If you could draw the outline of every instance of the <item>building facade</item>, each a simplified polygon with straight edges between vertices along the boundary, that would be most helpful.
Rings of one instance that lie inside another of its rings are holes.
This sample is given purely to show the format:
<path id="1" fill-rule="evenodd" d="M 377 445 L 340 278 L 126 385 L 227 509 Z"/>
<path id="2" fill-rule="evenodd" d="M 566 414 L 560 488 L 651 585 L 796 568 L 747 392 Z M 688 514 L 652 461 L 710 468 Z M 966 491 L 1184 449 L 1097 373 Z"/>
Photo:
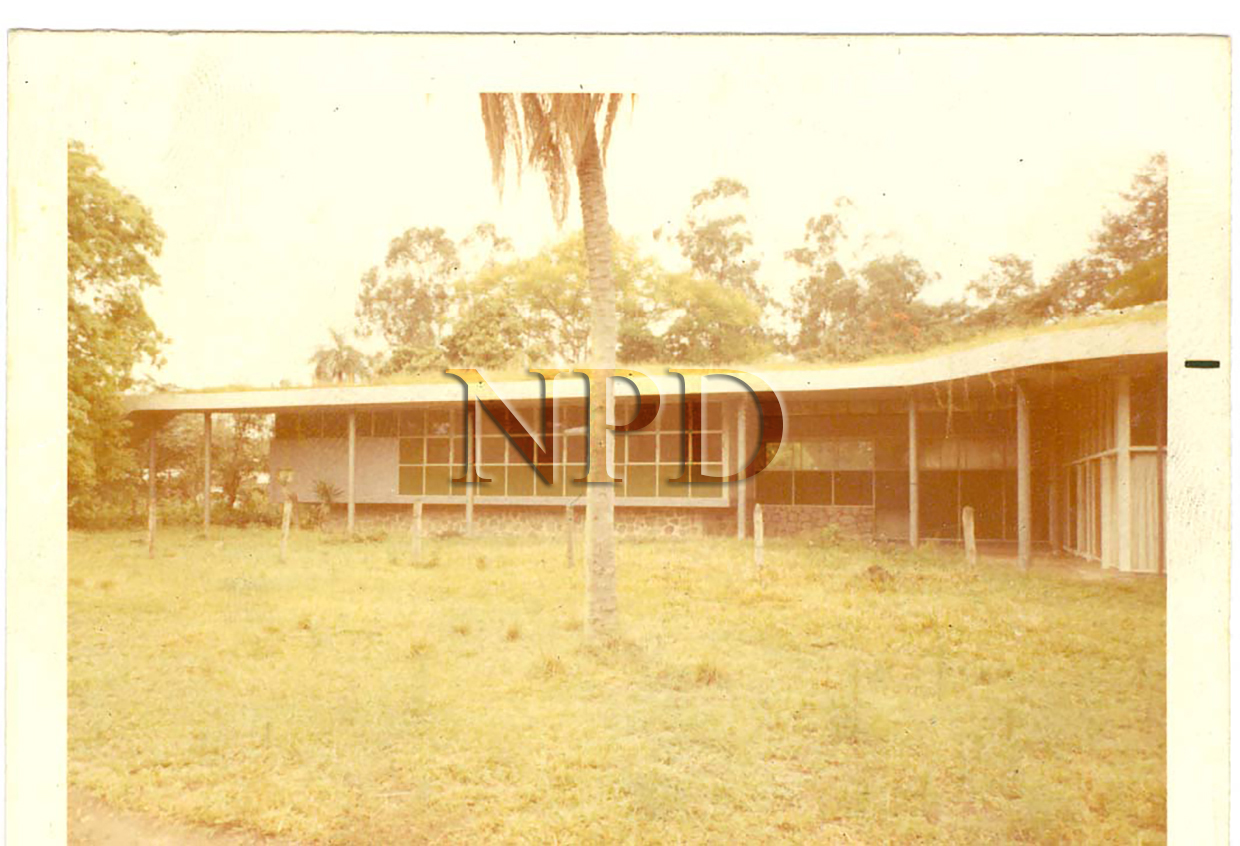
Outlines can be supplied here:
<path id="1" fill-rule="evenodd" d="M 1162 320 L 1138 320 L 1079 329 L 1054 331 L 901 363 L 757 373 L 770 390 L 759 395 L 728 376 L 688 380 L 654 373 L 660 409 L 644 429 L 609 436 L 618 532 L 669 535 L 751 532 L 754 506 L 761 505 L 768 535 L 815 531 L 827 527 L 866 538 L 913 543 L 960 541 L 963 508 L 973 508 L 977 541 L 995 551 L 1068 553 L 1127 572 L 1165 572 L 1166 328 Z M 272 498 L 315 502 L 320 481 L 340 491 L 350 519 L 407 519 L 410 504 L 421 502 L 431 525 L 461 531 L 521 533 L 562 531 L 566 506 L 585 508 L 587 380 L 567 373 L 555 380 L 548 405 L 536 379 L 492 385 L 502 403 L 468 404 L 461 384 L 445 376 L 443 384 L 163 395 L 134 399 L 133 414 L 268 412 L 276 415 L 270 460 Z M 632 420 L 637 411 L 636 390 L 617 379 L 616 421 Z M 720 481 L 757 459 L 766 467 L 745 482 Z M 466 461 L 474 461 L 485 483 L 464 484 Z"/>

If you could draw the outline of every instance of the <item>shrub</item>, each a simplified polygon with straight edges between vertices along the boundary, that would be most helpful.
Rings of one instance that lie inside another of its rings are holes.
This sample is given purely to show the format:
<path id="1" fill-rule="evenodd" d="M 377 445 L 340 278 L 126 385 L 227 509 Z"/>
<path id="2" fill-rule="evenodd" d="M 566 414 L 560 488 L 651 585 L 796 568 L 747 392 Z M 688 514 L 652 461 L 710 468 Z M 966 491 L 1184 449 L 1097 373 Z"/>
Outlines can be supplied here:
<path id="1" fill-rule="evenodd" d="M 831 524 L 827 524 L 819 529 L 810 540 L 811 545 L 829 547 L 833 547 L 840 546 L 847 538 L 837 525 Z"/>
<path id="2" fill-rule="evenodd" d="M 68 511 L 68 524 L 70 528 L 93 530 L 113 528 L 134 528 L 146 526 L 147 512 L 145 498 L 107 496 L 93 499 L 79 498 Z"/>
<path id="3" fill-rule="evenodd" d="M 333 506 L 343 494 L 341 490 L 326 480 L 320 479 L 314 482 L 313 489 L 315 496 L 319 503 L 316 510 L 320 525 L 329 518 Z"/>
<path id="4" fill-rule="evenodd" d="M 548 656 L 541 662 L 540 675 L 546 679 L 564 675 L 565 671 L 565 664 L 559 656 Z"/>
<path id="5" fill-rule="evenodd" d="M 722 680 L 722 672 L 714 662 L 706 659 L 703 659 L 696 664 L 694 675 L 696 683 L 700 685 L 707 686 L 713 685 Z"/>

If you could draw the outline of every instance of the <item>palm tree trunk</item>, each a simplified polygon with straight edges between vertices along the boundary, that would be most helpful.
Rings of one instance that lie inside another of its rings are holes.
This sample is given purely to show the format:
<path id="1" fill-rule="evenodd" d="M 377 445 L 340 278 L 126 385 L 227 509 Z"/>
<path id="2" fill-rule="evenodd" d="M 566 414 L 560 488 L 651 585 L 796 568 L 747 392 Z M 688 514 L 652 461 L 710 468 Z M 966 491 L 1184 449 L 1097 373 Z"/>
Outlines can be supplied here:
<path id="1" fill-rule="evenodd" d="M 615 293 L 611 273 L 611 237 L 602 167 L 595 130 L 592 121 L 576 166 L 582 213 L 591 300 L 592 321 L 590 363 L 604 377 L 595 384 L 610 386 L 610 374 L 616 365 L 616 314 Z M 586 624 L 590 634 L 608 636 L 615 633 L 617 604 L 614 528 L 614 485 L 607 484 L 588 484 L 586 523 L 587 545 L 586 583 Z M 592 476 L 595 468 L 606 466 L 607 423 L 613 405 L 611 389 L 590 393 L 589 458 Z"/>

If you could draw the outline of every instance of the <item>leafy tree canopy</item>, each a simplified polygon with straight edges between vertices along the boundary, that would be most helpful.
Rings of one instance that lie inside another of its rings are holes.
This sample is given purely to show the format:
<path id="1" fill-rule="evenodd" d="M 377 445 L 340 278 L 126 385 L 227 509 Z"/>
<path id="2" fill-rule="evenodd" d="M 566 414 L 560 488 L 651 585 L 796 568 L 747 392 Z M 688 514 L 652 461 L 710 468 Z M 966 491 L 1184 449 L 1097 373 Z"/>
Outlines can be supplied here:
<path id="1" fill-rule="evenodd" d="M 1051 317 L 1080 312 L 1100 307 L 1118 307 L 1153 301 L 1145 296 L 1165 298 L 1165 280 L 1161 289 L 1156 280 L 1134 288 L 1117 280 L 1137 271 L 1140 266 L 1156 269 L 1158 257 L 1168 255 L 1168 195 L 1167 162 L 1165 154 L 1157 154 L 1135 175 L 1128 190 L 1121 195 L 1125 205 L 1121 211 L 1107 213 L 1088 253 L 1059 267 L 1045 286 L 1030 296 L 1025 310 L 1039 316 Z M 1121 300 L 1111 300 L 1122 292 Z"/>
<path id="2" fill-rule="evenodd" d="M 767 345 L 754 336 L 753 328 L 760 323 L 761 309 L 740 291 L 725 287 L 715 280 L 691 273 L 663 274 L 654 279 L 650 294 L 653 304 L 652 311 L 666 327 L 656 339 L 656 349 L 660 358 L 669 362 L 696 364 L 718 364 L 762 359 L 769 351 Z"/>
<path id="3" fill-rule="evenodd" d="M 689 213 L 675 239 L 693 271 L 702 277 L 713 280 L 721 287 L 740 292 L 762 309 L 769 303 L 769 294 L 756 278 L 762 263 L 753 248 L 753 237 L 743 210 L 749 195 L 747 187 L 732 178 L 719 177 L 709 186 L 693 196 Z M 662 236 L 661 230 L 655 232 L 656 239 Z"/>
<path id="4" fill-rule="evenodd" d="M 488 316 L 511 333 L 506 340 L 509 348 L 504 354 L 510 362 L 520 353 L 530 363 L 581 363 L 588 349 L 591 328 L 590 291 L 585 242 L 580 233 L 572 233 L 532 256 L 482 268 L 475 278 L 460 286 L 461 318 L 454 325 L 449 346 L 455 361 L 471 360 L 470 344 L 475 344 L 479 353 L 497 348 L 498 339 L 479 343 L 480 317 Z M 611 275 L 616 290 L 621 358 L 627 358 L 626 343 L 631 345 L 644 338 L 645 303 L 642 299 L 652 277 L 661 271 L 653 261 L 640 255 L 634 243 L 613 233 Z"/>
<path id="5" fill-rule="evenodd" d="M 147 207 L 103 177 L 103 165 L 78 141 L 69 141 L 67 152 L 68 315 L 68 495 L 70 524 L 88 522 L 104 507 L 99 501 L 119 492 L 120 486 L 136 481 L 137 466 L 129 446 L 129 425 L 124 416 L 120 396 L 134 384 L 134 366 L 144 360 L 159 364 L 159 352 L 163 339 L 144 307 L 141 290 L 161 282 L 150 261 L 160 253 L 164 236 Z"/>
<path id="6" fill-rule="evenodd" d="M 462 306 L 454 296 L 470 274 L 484 272 L 511 253 L 511 242 L 499 234 L 493 224 L 483 222 L 458 243 L 439 227 L 410 228 L 392 241 L 383 265 L 372 267 L 362 278 L 356 314 L 359 320 L 359 335 L 366 337 L 378 333 L 388 344 L 387 353 L 363 369 L 385 374 L 421 371 L 445 366 L 448 358 L 447 339 L 454 325 L 460 323 Z"/>
<path id="7" fill-rule="evenodd" d="M 923 289 L 936 278 L 916 260 L 902 253 L 876 257 L 856 267 L 844 246 L 848 238 L 845 216 L 852 203 L 845 198 L 838 198 L 832 211 L 807 220 L 802 246 L 789 251 L 786 256 L 800 268 L 800 278 L 793 289 L 791 315 L 796 326 L 792 340 L 793 352 L 801 357 L 840 360 L 854 360 L 881 353 L 901 352 L 923 348 L 941 335 L 937 328 L 943 317 L 943 308 L 930 305 L 919 299 Z"/>
<path id="8" fill-rule="evenodd" d="M 213 417 L 211 449 L 213 486 L 222 489 L 224 503 L 231 507 L 237 505 L 247 492 L 255 490 L 259 474 L 265 467 L 271 424 L 269 415 L 249 414 L 220 414 Z M 201 415 L 177 415 L 160 429 L 156 437 L 158 460 L 157 476 L 161 497 L 171 497 L 191 502 L 201 497 L 203 489 L 203 420 Z"/>
<path id="9" fill-rule="evenodd" d="M 1168 295 L 1168 260 L 1166 252 L 1137 263 L 1129 270 L 1107 285 L 1108 304 L 1113 308 L 1124 308 L 1136 305 L 1166 300 Z"/>
<path id="10" fill-rule="evenodd" d="M 392 240 L 383 265 L 372 267 L 363 275 L 356 313 L 362 336 L 379 333 L 392 348 L 428 346 L 438 342 L 449 305 L 450 288 L 459 270 L 459 258 L 456 243 L 439 227 L 415 228 L 406 231 Z"/>

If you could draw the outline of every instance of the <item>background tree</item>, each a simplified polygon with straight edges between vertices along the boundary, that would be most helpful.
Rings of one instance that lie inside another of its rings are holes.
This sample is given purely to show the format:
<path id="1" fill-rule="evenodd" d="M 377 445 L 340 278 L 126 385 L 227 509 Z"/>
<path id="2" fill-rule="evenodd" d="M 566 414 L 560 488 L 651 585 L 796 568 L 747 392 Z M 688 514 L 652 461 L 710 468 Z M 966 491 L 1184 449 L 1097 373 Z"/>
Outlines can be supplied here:
<path id="1" fill-rule="evenodd" d="M 510 239 L 501 235 L 493 223 L 485 222 L 476 226 L 461 242 L 460 249 L 461 267 L 464 275 L 474 275 L 511 258 L 513 245 Z"/>
<path id="2" fill-rule="evenodd" d="M 129 494 L 128 486 L 137 482 L 139 469 L 129 445 L 129 424 L 123 413 L 121 395 L 134 384 L 134 367 L 142 360 L 158 365 L 162 338 L 145 309 L 141 289 L 161 283 L 150 261 L 160 253 L 164 236 L 148 209 L 136 198 L 111 184 L 102 174 L 102 165 L 79 141 L 70 141 L 67 148 L 68 404 L 68 520 L 74 526 L 97 520 L 110 503 Z"/>
<path id="3" fill-rule="evenodd" d="M 591 315 L 589 307 L 589 275 L 583 239 L 580 233 L 575 233 L 527 258 L 523 258 L 495 267 L 481 275 L 473 287 L 473 294 L 505 301 L 518 318 L 526 350 L 534 360 L 572 364 L 582 362 L 588 350 L 591 328 Z"/>
<path id="4" fill-rule="evenodd" d="M 591 299 L 591 365 L 603 371 L 605 384 L 616 364 L 617 331 L 616 298 L 612 278 L 611 234 L 604 181 L 604 159 L 622 96 L 617 94 L 523 94 L 480 94 L 482 116 L 495 185 L 502 191 L 507 154 L 510 150 L 519 169 L 526 163 L 544 173 L 556 223 L 561 226 L 567 212 L 573 174 L 578 183 Z M 614 486 L 595 484 L 587 487 L 587 625 L 593 634 L 610 634 L 615 628 L 617 612 L 614 539 Z M 591 431 L 589 462 L 594 469 L 606 465 L 606 429 L 600 423 L 608 418 L 610 390 L 590 397 Z"/>
<path id="5" fill-rule="evenodd" d="M 1121 195 L 1127 207 L 1120 213 L 1108 213 L 1104 218 L 1102 229 L 1095 236 L 1095 253 L 1112 267 L 1113 276 L 1119 276 L 1141 264 L 1168 254 L 1168 183 L 1167 162 L 1165 154 L 1160 153 L 1153 156 L 1134 177 L 1128 190 Z"/>
<path id="6" fill-rule="evenodd" d="M 754 305 L 758 316 L 743 333 L 746 348 L 761 349 L 767 346 L 763 318 L 766 308 L 771 302 L 769 294 L 756 277 L 762 263 L 753 245 L 753 237 L 745 214 L 749 193 L 747 187 L 735 179 L 720 177 L 692 197 L 689 211 L 675 237 L 681 253 L 698 279 L 713 281 L 720 290 L 737 292 Z M 656 240 L 662 239 L 662 228 L 654 232 Z M 711 299 L 718 305 L 720 298 L 712 294 Z M 705 295 L 707 290 L 698 285 L 698 292 Z"/>
<path id="7" fill-rule="evenodd" d="M 458 276 L 460 260 L 456 243 L 439 227 L 414 228 L 408 230 L 392 240 L 383 265 L 373 267 L 363 275 L 356 313 L 359 320 L 359 336 L 368 337 L 377 333 L 388 343 L 390 359 L 383 372 L 397 372 L 415 363 L 443 358 L 439 346 L 449 308 L 449 294 Z"/>
<path id="8" fill-rule="evenodd" d="M 462 313 L 484 301 L 502 303 L 505 314 L 499 318 L 499 306 L 484 306 L 483 312 L 501 320 L 529 362 L 579 364 L 588 351 L 591 327 L 589 272 L 582 233 L 574 233 L 528 257 L 485 267 L 475 278 L 460 286 L 458 300 L 463 303 Z M 652 346 L 647 326 L 650 308 L 648 296 L 652 280 L 663 272 L 654 261 L 640 255 L 635 243 L 612 233 L 612 279 L 616 294 L 621 359 L 649 350 Z M 462 347 L 454 340 L 453 349 Z"/>
<path id="9" fill-rule="evenodd" d="M 793 287 L 790 314 L 795 326 L 792 336 L 793 353 L 804 357 L 843 358 L 861 342 L 852 319 L 861 304 L 862 292 L 859 283 L 845 271 L 840 255 L 844 229 L 838 210 L 844 201 L 836 200 L 837 212 L 820 215 L 807 221 L 804 236 L 804 245 L 787 252 L 785 256 L 799 266 L 801 277 Z"/>
<path id="10" fill-rule="evenodd" d="M 1168 295 L 1168 260 L 1166 252 L 1139 263 L 1107 285 L 1107 301 L 1110 308 L 1123 308 L 1142 304 L 1165 301 Z"/>
<path id="11" fill-rule="evenodd" d="M 793 322 L 792 351 L 801 358 L 850 361 L 875 355 L 913 351 L 944 339 L 944 326 L 949 316 L 958 322 L 966 312 L 963 302 L 934 306 L 921 299 L 922 290 L 936 278 L 915 259 L 899 252 L 873 258 L 858 267 L 851 266 L 856 259 L 845 248 L 846 232 L 842 214 L 851 203 L 843 197 L 835 202 L 835 211 L 812 218 L 806 224 L 803 245 L 785 253 L 800 269 L 800 277 L 792 290 L 792 306 L 789 312 Z"/>
<path id="12" fill-rule="evenodd" d="M 357 311 L 362 336 L 379 333 L 387 343 L 387 350 L 368 359 L 370 370 L 383 375 L 443 368 L 450 359 L 456 364 L 468 357 L 462 346 L 465 341 L 483 343 L 477 363 L 490 367 L 512 358 L 494 338 L 486 338 L 477 328 L 461 328 L 461 321 L 483 316 L 490 321 L 498 316 L 498 308 L 468 299 L 466 280 L 488 272 L 511 255 L 512 243 L 490 223 L 481 223 L 457 243 L 439 227 L 411 228 L 391 242 L 383 267 L 373 267 L 363 276 Z"/>
<path id="13" fill-rule="evenodd" d="M 485 294 L 464 295 L 451 333 L 443 340 L 446 359 L 452 366 L 496 369 L 534 366 L 525 340 L 529 331 L 509 295 L 500 289 L 491 289 Z"/>
<path id="14" fill-rule="evenodd" d="M 1040 299 L 1041 290 L 1034 277 L 1032 262 L 1014 254 L 991 257 L 989 269 L 966 286 L 966 308 L 962 315 L 962 325 L 972 330 L 988 330 L 1002 326 L 1025 325 L 1045 317 L 1046 304 Z"/>
<path id="15" fill-rule="evenodd" d="M 967 285 L 966 292 L 976 307 L 985 310 L 1029 296 L 1036 288 L 1033 272 L 1032 262 L 1014 254 L 1001 255 L 990 258 L 990 266 L 984 274 Z"/>
<path id="16" fill-rule="evenodd" d="M 748 188 L 737 180 L 721 177 L 692 197 L 690 210 L 675 238 L 682 254 L 696 273 L 705 278 L 714 280 L 723 288 L 738 291 L 762 308 L 768 304 L 769 295 L 755 277 L 762 263 L 753 248 L 753 237 L 742 209 L 749 196 Z"/>
<path id="17" fill-rule="evenodd" d="M 1153 156 L 1134 177 L 1128 190 L 1121 195 L 1126 206 L 1120 211 L 1106 213 L 1088 254 L 1059 267 L 1046 285 L 1027 298 L 1026 310 L 1040 317 L 1055 317 L 1103 307 L 1119 307 L 1166 298 L 1165 275 L 1159 280 L 1160 263 L 1165 263 L 1168 252 L 1168 182 L 1166 156 L 1160 153 Z"/>
<path id="18" fill-rule="evenodd" d="M 231 508 L 237 508 L 248 491 L 255 492 L 259 474 L 265 470 L 271 432 L 271 419 L 270 415 L 246 414 L 226 414 L 227 425 L 223 428 L 219 462 L 212 465 L 220 467 L 220 479 L 226 504 Z M 216 435 L 213 429 L 213 442 Z"/>
<path id="19" fill-rule="evenodd" d="M 937 309 L 918 298 L 924 288 L 936 278 L 915 259 L 899 253 L 869 261 L 859 273 L 864 285 L 857 319 L 860 323 L 856 333 L 865 340 L 850 357 L 857 358 L 878 354 L 898 353 L 923 349 L 930 345 L 930 331 L 938 319 Z"/>
<path id="20" fill-rule="evenodd" d="M 267 503 L 257 487 L 259 475 L 265 469 L 271 431 L 270 416 L 254 414 L 216 414 L 213 419 L 211 452 L 213 485 L 223 491 L 212 496 L 214 502 L 221 502 L 229 508 L 216 513 L 220 522 L 228 522 L 234 509 L 246 505 L 251 512 L 260 510 Z M 199 519 L 203 480 L 203 419 L 199 414 L 176 415 L 158 431 L 156 438 L 159 463 L 157 478 L 164 519 L 188 518 L 195 522 Z M 259 504 L 250 502 L 258 494 Z M 164 391 L 176 386 L 160 386 Z"/>
<path id="21" fill-rule="evenodd" d="M 740 291 L 724 287 L 712 279 L 689 272 L 678 274 L 663 274 L 655 280 L 651 295 L 655 305 L 654 311 L 667 326 L 657 337 L 660 358 L 670 362 L 696 364 L 719 364 L 758 361 L 770 351 L 767 345 L 754 337 L 753 327 L 760 323 L 762 310 Z"/>
<path id="22" fill-rule="evenodd" d="M 314 379 L 319 382 L 346 383 L 356 382 L 370 375 L 370 362 L 367 356 L 348 343 L 344 333 L 330 328 L 332 343 L 318 348 L 310 358 L 310 363 L 314 364 Z"/>

